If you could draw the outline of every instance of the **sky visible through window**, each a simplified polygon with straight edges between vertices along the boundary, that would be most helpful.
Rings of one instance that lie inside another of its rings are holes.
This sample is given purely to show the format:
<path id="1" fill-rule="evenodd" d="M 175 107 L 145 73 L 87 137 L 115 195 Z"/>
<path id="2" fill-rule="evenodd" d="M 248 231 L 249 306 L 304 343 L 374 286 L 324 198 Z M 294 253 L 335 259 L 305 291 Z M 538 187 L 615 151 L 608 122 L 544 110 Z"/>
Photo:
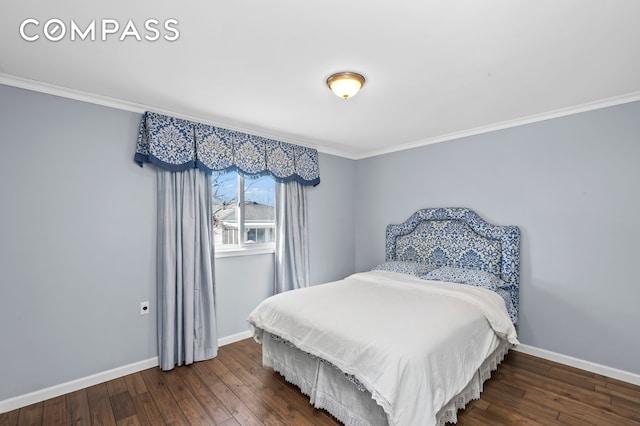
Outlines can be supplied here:
<path id="1" fill-rule="evenodd" d="M 274 180 L 269 176 L 263 176 L 256 178 L 246 176 L 244 180 L 245 184 L 245 202 L 254 202 L 265 205 L 275 206 Z M 237 203 L 238 185 L 237 173 L 233 172 L 222 175 L 213 177 L 213 203 L 219 205 L 227 205 Z"/>

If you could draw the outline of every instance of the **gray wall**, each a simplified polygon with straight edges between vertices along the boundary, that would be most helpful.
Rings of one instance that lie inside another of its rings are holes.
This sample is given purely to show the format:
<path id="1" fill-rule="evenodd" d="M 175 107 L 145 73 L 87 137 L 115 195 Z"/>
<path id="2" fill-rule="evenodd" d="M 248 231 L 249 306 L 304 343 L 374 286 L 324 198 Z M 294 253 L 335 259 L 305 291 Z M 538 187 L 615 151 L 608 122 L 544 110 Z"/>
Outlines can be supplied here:
<path id="1" fill-rule="evenodd" d="M 522 232 L 520 341 L 525 344 L 631 372 L 640 375 L 640 308 L 640 288 L 636 265 L 639 254 L 640 218 L 640 103 L 636 102 L 371 158 L 358 161 L 356 177 L 356 270 L 365 270 L 384 260 L 384 230 L 387 223 L 401 223 L 419 208 L 449 206 L 470 207 L 491 223 L 519 226 Z"/>
<path id="2" fill-rule="evenodd" d="M 156 186 L 153 166 L 140 168 L 132 161 L 140 114 L 133 113 L 0 85 L 0 348 L 0 401 L 157 356 L 155 309 L 155 196 Z M 320 154 L 322 183 L 309 191 L 311 272 L 313 283 L 337 279 L 353 272 L 355 264 L 353 210 L 355 163 L 335 156 Z M 273 254 L 217 259 L 216 264 L 216 297 L 219 336 L 224 337 L 247 331 L 246 315 L 273 289 Z M 139 301 L 150 300 L 152 311 L 148 316 L 139 316 Z"/>
<path id="3" fill-rule="evenodd" d="M 218 320 L 218 337 L 225 337 L 248 331 L 248 324 L 246 320 L 250 312 L 263 300 L 273 294 L 274 268 L 274 254 L 269 254 L 229 257 L 216 259 L 215 266 L 215 282 L 216 290 L 215 294 L 216 312 Z"/>
<path id="4" fill-rule="evenodd" d="M 140 115 L 0 85 L 0 287 L 0 400 L 157 356 L 155 316 L 139 316 L 139 302 L 149 300 L 155 305 L 154 269 L 155 237 L 155 176 L 150 170 L 138 168 L 132 160 Z"/>
<path id="5" fill-rule="evenodd" d="M 355 228 L 354 199 L 356 195 L 356 161 L 320 153 L 319 161 L 320 165 L 321 181 L 320 185 L 309 190 L 308 209 L 309 213 L 310 277 L 311 284 L 318 284 L 341 279 L 354 272 L 355 262 Z"/>

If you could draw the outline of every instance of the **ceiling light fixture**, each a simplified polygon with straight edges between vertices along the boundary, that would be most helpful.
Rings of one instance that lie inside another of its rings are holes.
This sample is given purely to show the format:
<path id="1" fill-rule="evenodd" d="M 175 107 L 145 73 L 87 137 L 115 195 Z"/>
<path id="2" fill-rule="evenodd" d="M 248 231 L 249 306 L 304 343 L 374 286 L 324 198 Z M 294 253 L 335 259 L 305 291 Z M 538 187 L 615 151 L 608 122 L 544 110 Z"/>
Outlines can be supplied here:
<path id="1" fill-rule="evenodd" d="M 365 82 L 365 78 L 361 74 L 353 72 L 338 72 L 329 77 L 326 82 L 328 87 L 339 97 L 347 99 L 357 94 L 358 92 L 363 86 Z"/>

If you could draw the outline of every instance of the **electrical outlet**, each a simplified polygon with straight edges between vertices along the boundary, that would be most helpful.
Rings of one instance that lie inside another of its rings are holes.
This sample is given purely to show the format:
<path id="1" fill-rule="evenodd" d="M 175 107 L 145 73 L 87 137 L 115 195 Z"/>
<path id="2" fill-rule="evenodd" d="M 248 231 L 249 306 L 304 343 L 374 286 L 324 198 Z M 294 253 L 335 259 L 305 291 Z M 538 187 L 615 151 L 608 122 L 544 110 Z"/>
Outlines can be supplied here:
<path id="1" fill-rule="evenodd" d="M 149 314 L 149 302 L 147 301 L 143 301 L 145 302 L 140 302 L 140 315 L 145 315 Z"/>

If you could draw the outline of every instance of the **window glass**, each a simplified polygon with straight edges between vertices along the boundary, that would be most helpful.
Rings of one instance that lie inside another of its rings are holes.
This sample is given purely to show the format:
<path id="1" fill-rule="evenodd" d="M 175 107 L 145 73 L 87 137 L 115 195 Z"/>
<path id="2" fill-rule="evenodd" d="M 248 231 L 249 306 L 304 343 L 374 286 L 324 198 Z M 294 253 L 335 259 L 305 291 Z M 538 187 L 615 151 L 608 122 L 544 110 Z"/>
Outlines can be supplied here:
<path id="1" fill-rule="evenodd" d="M 269 176 L 254 178 L 245 178 L 234 171 L 225 174 L 213 177 L 213 206 L 215 241 L 217 248 L 244 248 L 259 244 L 275 243 L 275 181 Z"/>
<path id="2" fill-rule="evenodd" d="M 244 178 L 244 227 L 246 237 L 244 242 L 247 244 L 262 243 L 271 243 L 275 242 L 275 182 L 269 175 L 256 178 Z"/>

